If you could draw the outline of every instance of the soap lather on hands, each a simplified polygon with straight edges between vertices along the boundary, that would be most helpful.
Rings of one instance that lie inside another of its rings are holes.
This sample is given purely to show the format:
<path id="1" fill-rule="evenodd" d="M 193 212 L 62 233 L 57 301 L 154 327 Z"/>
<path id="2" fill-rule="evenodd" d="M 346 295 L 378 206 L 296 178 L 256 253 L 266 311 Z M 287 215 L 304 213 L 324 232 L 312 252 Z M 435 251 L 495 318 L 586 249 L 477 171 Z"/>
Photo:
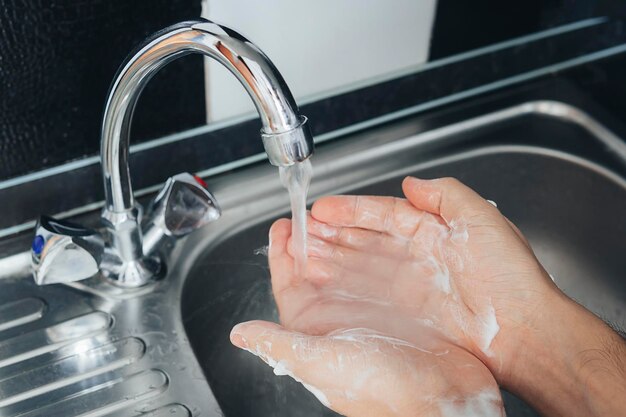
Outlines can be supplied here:
<path id="1" fill-rule="evenodd" d="M 235 345 L 250 351 L 274 367 L 276 373 L 290 375 L 301 382 L 327 406 L 347 416 L 504 416 L 498 384 L 513 388 L 523 387 L 525 381 L 518 371 L 518 351 L 530 333 L 537 331 L 542 320 L 541 307 L 554 301 L 558 291 L 517 228 L 492 205 L 466 186 L 453 179 L 425 180 L 407 178 L 403 183 L 404 198 L 339 196 L 322 198 L 313 205 L 308 226 L 308 264 L 304 277 L 295 276 L 289 238 L 291 229 L 289 220 L 278 220 L 271 229 L 269 257 L 273 292 L 279 309 L 282 326 L 266 322 L 243 323 L 233 329 L 231 339 Z"/>
<path id="2" fill-rule="evenodd" d="M 323 402 L 338 412 L 352 416 L 472 415 L 503 416 L 501 399 L 495 380 L 483 363 L 459 343 L 473 327 L 483 332 L 477 345 L 489 350 L 497 326 L 492 306 L 477 310 L 479 319 L 472 316 L 462 317 L 466 309 L 458 299 L 456 284 L 445 259 L 456 256 L 454 271 L 461 266 L 468 233 L 464 224 L 452 230 L 438 214 L 419 209 L 404 199 L 372 197 L 328 197 L 314 204 L 309 224 L 309 258 L 306 276 L 294 277 L 290 243 L 290 221 L 282 219 L 275 223 L 271 230 L 269 255 L 273 290 L 280 312 L 282 327 L 272 323 L 254 322 L 237 325 L 230 336 L 235 344 L 256 354 L 275 368 L 276 373 L 290 375 L 302 382 Z"/>

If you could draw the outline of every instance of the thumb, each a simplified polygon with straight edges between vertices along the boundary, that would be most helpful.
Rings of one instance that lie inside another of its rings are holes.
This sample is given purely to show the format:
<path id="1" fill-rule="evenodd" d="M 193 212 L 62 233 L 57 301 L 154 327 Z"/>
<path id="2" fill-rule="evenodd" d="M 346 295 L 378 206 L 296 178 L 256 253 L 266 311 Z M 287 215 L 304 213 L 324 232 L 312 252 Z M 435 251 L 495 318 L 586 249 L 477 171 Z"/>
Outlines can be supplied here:
<path id="1" fill-rule="evenodd" d="M 453 220 L 462 218 L 471 219 L 488 217 L 498 218 L 502 217 L 496 207 L 483 198 L 473 190 L 454 178 L 443 178 L 431 180 L 424 180 L 406 176 L 402 184 L 403 191 L 409 202 L 417 208 L 442 217 L 448 223 Z"/>
<path id="2" fill-rule="evenodd" d="M 454 178 L 443 178 L 431 180 L 424 180 L 408 176 L 404 179 L 402 184 L 403 192 L 411 204 L 417 208 L 442 217 L 450 226 L 450 221 L 463 218 L 468 219 L 474 224 L 483 222 L 491 224 L 498 222 L 504 226 L 508 226 L 519 238 L 526 247 L 530 249 L 530 244 L 517 226 L 500 213 L 495 204 L 483 198 L 469 187 Z"/>
<path id="3" fill-rule="evenodd" d="M 230 336 L 231 342 L 236 346 L 257 356 L 273 368 L 276 375 L 287 375 L 299 382 L 317 398 L 324 406 L 331 407 L 325 390 L 333 383 L 326 372 L 317 372 L 322 365 L 334 360 L 333 349 L 330 348 L 330 342 L 327 338 L 312 336 L 290 331 L 277 324 L 263 321 L 251 321 L 238 324 L 232 330 Z"/>
<path id="4" fill-rule="evenodd" d="M 414 410 L 423 408 L 423 398 L 416 394 L 416 387 L 421 387 L 424 378 L 433 378 L 427 373 L 423 378 L 417 369 L 424 366 L 425 355 L 431 354 L 411 346 L 401 340 L 388 337 L 366 329 L 352 329 L 337 331 L 325 336 L 312 336 L 287 330 L 277 324 L 260 321 L 253 321 L 236 325 L 231 332 L 231 340 L 235 345 L 256 355 L 273 367 L 275 375 L 288 375 L 304 385 L 324 405 L 343 415 L 350 416 L 375 416 L 380 417 L 406 415 L 415 415 Z M 427 391 L 434 391 L 431 386 Z"/>

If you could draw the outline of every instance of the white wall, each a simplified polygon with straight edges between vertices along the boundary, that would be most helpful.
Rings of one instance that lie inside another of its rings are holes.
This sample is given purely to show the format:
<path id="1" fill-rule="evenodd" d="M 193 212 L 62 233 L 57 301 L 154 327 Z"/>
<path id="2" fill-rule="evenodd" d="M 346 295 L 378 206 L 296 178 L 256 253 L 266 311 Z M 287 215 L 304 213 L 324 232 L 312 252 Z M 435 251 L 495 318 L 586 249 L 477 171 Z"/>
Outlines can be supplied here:
<path id="1" fill-rule="evenodd" d="M 427 59 L 436 0 L 203 0 L 203 16 L 207 18 L 234 28 L 259 46 L 272 60 L 282 74 L 297 100 L 350 84 L 424 63 Z M 207 64 L 207 109 L 209 122 L 253 112 L 254 108 L 249 98 L 233 76 L 213 61 Z"/>

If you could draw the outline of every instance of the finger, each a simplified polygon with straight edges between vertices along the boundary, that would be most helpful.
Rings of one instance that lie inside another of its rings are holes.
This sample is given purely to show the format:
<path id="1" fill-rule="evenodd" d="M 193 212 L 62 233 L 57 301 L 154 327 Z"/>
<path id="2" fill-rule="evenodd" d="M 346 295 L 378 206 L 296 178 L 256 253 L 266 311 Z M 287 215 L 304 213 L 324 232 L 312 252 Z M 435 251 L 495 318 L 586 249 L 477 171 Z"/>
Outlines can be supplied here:
<path id="1" fill-rule="evenodd" d="M 382 304 L 397 303 L 398 306 L 412 306 L 434 289 L 450 292 L 448 275 L 436 257 L 428 252 L 416 251 L 411 259 L 400 259 L 380 256 L 334 245 L 310 236 L 309 241 L 309 254 L 306 279 L 323 292 L 323 298 L 353 302 L 357 300 Z"/>
<path id="2" fill-rule="evenodd" d="M 500 212 L 491 204 L 470 188 L 453 178 L 445 178 L 430 180 L 424 180 L 406 176 L 402 185 L 403 191 L 409 202 L 417 208 L 442 217 L 448 224 L 455 219 L 465 219 L 468 223 L 477 224 L 488 217 L 492 223 L 494 218 L 502 218 Z"/>
<path id="3" fill-rule="evenodd" d="M 398 259 L 365 252 L 334 244 L 318 238 L 312 235 L 308 235 L 307 242 L 307 255 L 309 260 L 317 260 L 335 265 L 335 267 L 345 270 L 364 274 L 371 277 L 379 277 L 393 273 L 394 267 L 401 261 Z M 292 244 L 288 244 L 288 250 L 293 253 Z"/>
<path id="4" fill-rule="evenodd" d="M 312 259 L 319 259 L 331 262 L 348 271 L 359 272 L 369 276 L 384 276 L 393 275 L 393 270 L 399 263 L 410 262 L 422 262 L 426 257 L 440 256 L 437 250 L 439 241 L 448 235 L 448 228 L 438 221 L 434 220 L 435 216 L 428 214 L 433 220 L 423 220 L 420 228 L 411 240 L 382 233 L 357 228 L 339 227 L 342 232 L 329 240 L 317 237 L 315 227 L 311 228 L 307 241 L 307 249 L 308 257 Z M 292 244 L 288 243 L 289 253 L 293 254 Z M 327 232 L 323 232 L 324 236 L 330 236 Z M 312 220 L 313 224 L 319 222 Z"/>
<path id="5" fill-rule="evenodd" d="M 312 205 L 311 214 L 316 220 L 338 226 L 356 227 L 364 229 L 387 233 L 398 236 L 411 237 L 416 231 L 423 216 L 424 212 L 417 209 L 404 199 L 392 197 L 360 196 L 331 196 L 319 199 Z"/>
<path id="6" fill-rule="evenodd" d="M 406 238 L 385 233 L 353 227 L 343 226 L 336 226 L 321 222 L 309 216 L 308 223 L 308 233 L 327 242 L 368 253 L 374 253 L 380 255 L 398 258 L 404 258 L 409 254 L 410 240 Z"/>
<path id="7" fill-rule="evenodd" d="M 352 258 L 348 263 L 348 269 L 340 265 L 346 261 L 346 257 L 340 253 L 345 250 L 350 251 L 350 249 L 340 249 L 336 251 L 332 249 L 333 244 L 318 239 L 310 236 L 308 240 L 308 256 L 305 276 L 307 280 L 319 290 L 323 290 L 323 298 L 352 301 L 373 298 L 382 299 L 388 296 L 390 284 L 388 280 L 393 278 L 393 272 L 389 269 L 396 269 L 395 264 L 399 261 L 389 259 L 386 267 L 382 266 L 383 272 L 389 276 L 385 277 L 378 276 L 379 271 L 364 266 L 364 261 L 371 262 L 371 254 L 354 252 L 348 256 Z M 291 254 L 293 250 L 291 243 L 288 247 Z"/>
<path id="8" fill-rule="evenodd" d="M 271 273 L 272 288 L 275 296 L 287 288 L 293 285 L 293 280 L 296 279 L 293 272 L 294 268 L 294 263 L 293 259 L 289 254 L 287 248 L 287 243 L 291 235 L 291 221 L 287 219 L 279 219 L 271 226 L 269 234 L 269 244 L 268 257 Z"/>
<path id="9" fill-rule="evenodd" d="M 336 379 L 339 373 L 349 378 L 354 370 L 349 363 L 363 365 L 375 365 L 367 361 L 386 354 L 388 337 L 376 337 L 376 332 L 370 331 L 365 335 L 359 334 L 366 329 L 333 332 L 329 335 L 315 336 L 288 330 L 278 324 L 264 321 L 250 321 L 234 325 L 230 335 L 232 344 L 257 356 L 273 368 L 276 375 L 288 375 L 301 382 L 313 385 L 321 390 L 330 388 L 350 386 L 350 382 L 344 378 Z M 371 332 L 372 336 L 367 336 Z"/>
<path id="10" fill-rule="evenodd" d="M 344 415 L 397 415 L 400 409 L 415 410 L 421 401 L 414 402 L 416 388 L 426 381 L 437 386 L 428 388 L 434 392 L 440 392 L 442 379 L 430 371 L 433 367 L 433 356 L 430 352 L 416 348 L 404 340 L 387 337 L 383 334 L 360 329 L 335 332 L 326 336 L 311 336 L 286 330 L 276 324 L 256 321 L 239 324 L 231 331 L 231 340 L 235 345 L 256 355 L 273 367 L 275 375 L 288 375 L 300 382 L 325 405 Z"/>
<path id="11" fill-rule="evenodd" d="M 272 284 L 272 290 L 280 316 L 281 322 L 288 323 L 292 321 L 300 312 L 304 306 L 309 305 L 316 296 L 316 291 L 314 286 L 294 273 L 294 261 L 292 256 L 288 253 L 287 244 L 291 234 L 291 221 L 284 219 L 280 219 L 273 224 L 270 230 L 270 245 L 268 254 Z"/>
<path id="12" fill-rule="evenodd" d="M 318 372 L 322 368 L 332 370 L 337 361 L 336 353 L 329 338 L 313 336 L 289 331 L 274 323 L 259 321 L 253 321 L 236 325 L 232 330 L 230 335 L 231 341 L 235 346 L 246 350 L 257 356 L 273 368 L 276 375 L 287 375 L 300 382 L 325 405 L 330 407 L 331 404 L 325 392 L 325 388 L 336 384 L 333 372 Z"/>
<path id="13" fill-rule="evenodd" d="M 306 279 L 319 285 L 323 285 L 345 281 L 349 274 L 353 276 L 355 272 L 368 277 L 373 277 L 379 279 L 379 271 L 388 272 L 388 264 L 398 262 L 390 258 L 380 258 L 374 255 L 339 246 L 318 238 L 312 235 L 308 235 L 307 244 L 307 258 Z M 288 244 L 288 251 L 293 256 L 294 251 L 291 239 Z"/>
<path id="14" fill-rule="evenodd" d="M 435 254 L 435 249 L 439 242 L 448 235 L 449 229 L 441 217 L 426 212 L 417 229 L 411 239 L 399 236 L 395 236 L 385 233 L 353 227 L 341 226 L 336 226 L 321 222 L 311 217 L 308 222 L 308 233 L 330 243 L 377 257 L 389 258 L 399 260 L 407 260 L 411 258 L 418 260 L 428 254 Z"/>

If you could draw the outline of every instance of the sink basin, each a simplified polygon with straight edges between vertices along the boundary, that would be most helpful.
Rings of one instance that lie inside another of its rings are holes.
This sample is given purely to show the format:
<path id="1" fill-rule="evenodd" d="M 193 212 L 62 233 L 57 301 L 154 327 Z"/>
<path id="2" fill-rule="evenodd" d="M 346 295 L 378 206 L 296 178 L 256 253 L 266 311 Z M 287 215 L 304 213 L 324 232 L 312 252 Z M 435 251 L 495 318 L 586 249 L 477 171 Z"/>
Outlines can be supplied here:
<path id="1" fill-rule="evenodd" d="M 338 193 L 401 196 L 400 182 L 405 175 L 424 177 L 455 176 L 497 204 L 501 211 L 520 227 L 530 241 L 539 258 L 559 286 L 569 295 L 605 319 L 621 327 L 626 326 L 626 244 L 624 238 L 626 234 L 626 162 L 623 143 L 580 111 L 560 103 L 533 102 L 422 134 L 410 134 L 420 127 L 412 121 L 321 147 L 313 160 L 315 176 L 311 192 L 311 200 L 321 195 Z M 298 383 L 287 377 L 276 377 L 270 368 L 248 353 L 232 347 L 228 339 L 230 330 L 237 323 L 252 319 L 277 320 L 276 307 L 272 298 L 267 260 L 262 249 L 267 243 L 267 232 L 273 220 L 286 215 L 287 195 L 280 187 L 275 171 L 265 166 L 234 175 L 217 187 L 216 194 L 225 209 L 221 221 L 190 238 L 181 250 L 190 254 L 176 272 L 185 277 L 181 302 L 183 323 L 196 357 L 225 416 L 335 416 Z M 519 399 L 505 392 L 507 416 L 533 416 L 537 414 Z"/>
<path id="2" fill-rule="evenodd" d="M 222 218 L 166 249 L 167 276 L 151 285 L 134 291 L 118 289 L 97 278 L 67 285 L 35 286 L 29 271 L 29 252 L 0 257 L 0 416 L 58 417 L 96 416 L 117 417 L 194 416 L 225 417 L 302 416 L 334 416 L 307 391 L 288 377 L 276 377 L 271 369 L 250 354 L 232 347 L 228 338 L 233 324 L 250 319 L 277 320 L 264 250 L 271 221 L 287 214 L 288 196 L 280 184 L 276 169 L 264 163 L 208 179 L 209 187 L 223 208 Z M 500 209 L 526 233 L 543 264 L 568 294 L 613 324 L 626 328 L 626 256 L 626 221 L 626 144 L 578 109 L 561 103 L 537 101 L 502 109 L 489 102 L 490 110 L 475 107 L 415 118 L 355 134 L 338 141 L 321 144 L 313 160 L 315 174 L 310 199 L 335 192 L 401 196 L 400 181 L 406 174 L 427 177 L 456 176 L 499 205 Z M 508 416 L 535 416 L 535 412 L 516 397 L 504 393 Z M 0 254 L 28 245 L 29 236 L 0 240 Z M 86 224 L 95 224 L 100 214 L 96 211 L 86 216 Z"/>

